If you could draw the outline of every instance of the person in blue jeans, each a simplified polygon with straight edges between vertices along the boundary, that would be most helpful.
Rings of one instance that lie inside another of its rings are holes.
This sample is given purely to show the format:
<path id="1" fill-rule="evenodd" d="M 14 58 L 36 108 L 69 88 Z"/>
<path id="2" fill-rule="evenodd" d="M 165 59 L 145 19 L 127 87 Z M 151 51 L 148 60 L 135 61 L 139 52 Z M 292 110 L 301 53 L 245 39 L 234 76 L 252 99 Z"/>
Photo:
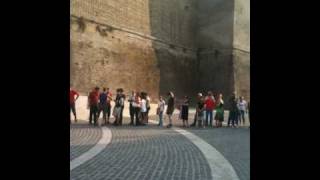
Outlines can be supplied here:
<path id="1" fill-rule="evenodd" d="M 159 117 L 159 122 L 158 126 L 162 127 L 163 125 L 163 114 L 165 106 L 165 102 L 162 96 L 161 97 L 160 95 L 157 109 L 157 113 Z"/>
<path id="2" fill-rule="evenodd" d="M 205 115 L 206 113 L 205 121 L 205 125 L 209 127 L 212 127 L 213 125 L 213 111 L 215 108 L 215 100 L 213 95 L 211 91 L 209 91 L 206 98 L 205 99 Z"/>
<path id="3" fill-rule="evenodd" d="M 239 116 L 238 102 L 236 98 L 235 93 L 233 93 L 229 101 L 230 105 L 230 108 L 228 122 L 228 127 L 230 127 L 230 122 L 232 123 L 232 127 L 238 127 L 238 114 Z"/>

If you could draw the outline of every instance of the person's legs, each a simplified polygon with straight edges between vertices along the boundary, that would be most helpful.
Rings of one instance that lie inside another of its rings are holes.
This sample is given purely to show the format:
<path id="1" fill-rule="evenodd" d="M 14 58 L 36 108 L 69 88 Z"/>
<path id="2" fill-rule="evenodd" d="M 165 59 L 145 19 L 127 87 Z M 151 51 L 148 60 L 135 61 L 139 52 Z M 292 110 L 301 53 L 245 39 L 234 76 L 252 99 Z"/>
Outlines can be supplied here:
<path id="1" fill-rule="evenodd" d="M 212 112 L 212 127 L 214 122 L 213 121 L 215 121 L 216 111 L 217 110 L 213 110 Z"/>
<path id="2" fill-rule="evenodd" d="M 123 109 L 125 108 L 121 107 L 120 108 L 120 112 L 119 121 L 119 125 L 122 125 L 123 115 Z"/>
<path id="3" fill-rule="evenodd" d="M 75 122 L 77 122 L 77 118 L 76 114 L 75 103 L 71 104 L 70 103 L 70 107 L 75 119 Z M 71 119 L 70 120 L 71 122 Z"/>
<path id="4" fill-rule="evenodd" d="M 196 126 L 197 116 L 197 111 L 194 116 L 194 122 L 190 125 L 192 126 Z"/>
<path id="5" fill-rule="evenodd" d="M 110 117 L 111 111 L 111 106 L 109 105 L 107 105 L 107 124 L 109 124 Z"/>
<path id="6" fill-rule="evenodd" d="M 97 121 L 99 119 L 100 115 L 103 110 L 102 105 L 99 104 L 97 108 L 98 108 L 97 111 Z"/>
<path id="7" fill-rule="evenodd" d="M 130 104 L 129 110 L 130 112 L 130 118 L 131 122 L 130 123 L 132 126 L 134 123 L 134 116 L 135 112 L 134 114 L 134 109 L 132 105 Z"/>
<path id="8" fill-rule="evenodd" d="M 135 122 L 136 127 L 138 124 L 139 126 L 139 120 L 138 117 L 139 119 L 138 114 L 139 116 L 138 112 L 138 108 L 134 108 Z"/>
<path id="9" fill-rule="evenodd" d="M 105 126 L 107 123 L 107 116 L 106 118 L 107 114 L 107 107 L 105 104 L 103 107 L 103 118 Z"/>
<path id="10" fill-rule="evenodd" d="M 234 113 L 234 117 L 235 125 L 237 128 L 239 124 L 238 120 L 239 122 L 239 111 L 235 111 Z"/>
<path id="11" fill-rule="evenodd" d="M 89 118 L 89 123 L 92 124 L 92 122 L 93 118 L 92 120 L 93 114 L 93 107 L 94 106 L 90 105 Z"/>
<path id="12" fill-rule="evenodd" d="M 168 114 L 169 124 L 170 128 L 172 125 L 172 114 Z"/>
<path id="13" fill-rule="evenodd" d="M 228 119 L 227 126 L 230 127 L 230 123 L 232 123 L 232 119 L 231 121 L 232 117 L 231 118 L 232 114 L 232 111 L 230 109 Z"/>
<path id="14" fill-rule="evenodd" d="M 229 118 L 231 122 L 232 126 L 233 128 L 235 124 L 235 115 L 233 114 L 235 114 L 233 110 L 229 112 L 231 113 L 230 114 Z"/>
<path id="15" fill-rule="evenodd" d="M 161 126 L 162 128 L 163 124 L 163 112 L 160 112 L 159 115 L 159 126 Z"/>
<path id="16" fill-rule="evenodd" d="M 206 110 L 205 113 L 206 114 L 205 121 L 205 125 L 208 126 L 209 117 L 210 111 Z"/>
<path id="17" fill-rule="evenodd" d="M 243 110 L 241 110 L 241 117 L 243 121 L 243 125 L 245 125 L 245 111 Z"/>
<path id="18" fill-rule="evenodd" d="M 94 107 L 93 117 L 94 115 L 94 125 L 97 125 L 98 115 L 97 117 L 98 113 L 98 107 L 96 104 Z"/>
<path id="19" fill-rule="evenodd" d="M 213 111 L 209 111 L 209 126 L 212 127 L 213 115 Z"/>

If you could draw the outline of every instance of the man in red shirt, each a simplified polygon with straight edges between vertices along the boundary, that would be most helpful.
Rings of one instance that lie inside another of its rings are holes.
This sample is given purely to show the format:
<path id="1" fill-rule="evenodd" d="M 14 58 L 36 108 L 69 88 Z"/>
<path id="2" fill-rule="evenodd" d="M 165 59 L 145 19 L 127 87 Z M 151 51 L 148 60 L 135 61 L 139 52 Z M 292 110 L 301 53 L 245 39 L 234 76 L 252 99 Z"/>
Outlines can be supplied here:
<path id="1" fill-rule="evenodd" d="M 77 122 L 77 119 L 75 106 L 75 102 L 79 97 L 79 93 L 74 90 L 70 87 L 70 112 L 71 110 L 75 118 L 75 122 Z M 70 118 L 70 124 L 71 122 L 71 116 Z M 75 97 L 76 95 L 76 99 Z"/>
<path id="2" fill-rule="evenodd" d="M 94 125 L 97 125 L 98 108 L 99 96 L 99 87 L 97 87 L 93 89 L 90 93 L 88 97 L 90 109 L 89 124 L 92 124 L 92 120 L 94 121 Z"/>
<path id="3" fill-rule="evenodd" d="M 206 122 L 205 123 L 207 127 L 208 125 L 212 127 L 213 115 L 213 111 L 215 107 L 215 100 L 211 91 L 209 91 L 205 101 L 206 118 Z M 208 122 L 208 118 L 210 115 L 209 124 Z"/>

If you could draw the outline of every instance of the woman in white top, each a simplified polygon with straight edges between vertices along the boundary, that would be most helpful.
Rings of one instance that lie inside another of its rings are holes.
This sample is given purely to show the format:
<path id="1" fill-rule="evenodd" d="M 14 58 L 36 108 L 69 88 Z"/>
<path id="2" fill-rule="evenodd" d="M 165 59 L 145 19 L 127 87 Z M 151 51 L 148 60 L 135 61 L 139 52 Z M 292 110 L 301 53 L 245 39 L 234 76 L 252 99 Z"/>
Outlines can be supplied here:
<path id="1" fill-rule="evenodd" d="M 240 98 L 240 99 L 238 103 L 238 106 L 240 114 L 239 118 L 240 122 L 241 125 L 241 119 L 243 122 L 243 126 L 245 123 L 245 113 L 247 110 L 247 105 L 246 101 L 245 101 L 243 96 L 241 97 Z"/>
<path id="2" fill-rule="evenodd" d="M 157 109 L 157 113 L 159 116 L 159 123 L 158 125 L 162 127 L 163 125 L 163 114 L 165 106 L 165 100 L 164 102 L 162 95 L 161 97 L 160 95 Z"/>
<path id="3" fill-rule="evenodd" d="M 147 102 L 146 95 L 145 93 L 141 93 L 141 97 L 142 95 L 141 100 L 142 98 L 141 103 L 141 117 L 143 125 L 146 125 L 147 117 Z"/>

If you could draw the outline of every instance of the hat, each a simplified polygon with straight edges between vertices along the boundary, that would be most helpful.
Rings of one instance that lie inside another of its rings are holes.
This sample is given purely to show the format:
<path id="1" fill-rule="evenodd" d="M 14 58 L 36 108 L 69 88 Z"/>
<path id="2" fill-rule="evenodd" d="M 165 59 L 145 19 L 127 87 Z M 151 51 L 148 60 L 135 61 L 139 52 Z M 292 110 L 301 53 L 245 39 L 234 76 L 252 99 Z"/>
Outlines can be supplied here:
<path id="1" fill-rule="evenodd" d="M 198 96 L 202 96 L 202 93 L 198 93 Z"/>

